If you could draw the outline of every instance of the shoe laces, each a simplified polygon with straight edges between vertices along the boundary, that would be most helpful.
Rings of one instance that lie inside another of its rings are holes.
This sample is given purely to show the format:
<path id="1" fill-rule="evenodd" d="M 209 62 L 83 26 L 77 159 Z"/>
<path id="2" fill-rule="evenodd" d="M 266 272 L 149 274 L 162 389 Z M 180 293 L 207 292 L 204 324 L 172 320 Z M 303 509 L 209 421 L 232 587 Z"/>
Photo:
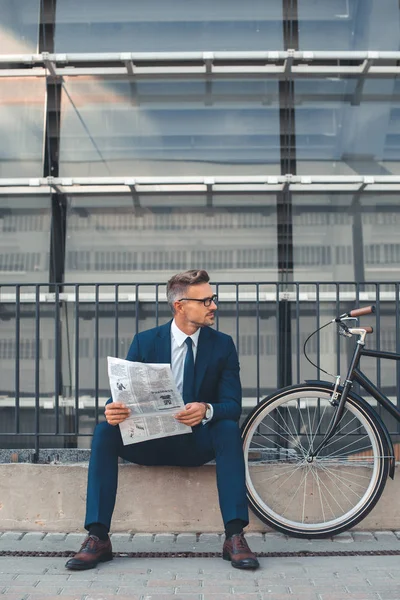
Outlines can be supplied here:
<path id="1" fill-rule="evenodd" d="M 243 533 L 236 535 L 236 545 L 238 549 L 243 550 L 248 550 L 248 546 Z"/>
<path id="2" fill-rule="evenodd" d="M 81 549 L 81 551 L 86 550 L 90 550 L 94 543 L 98 541 L 100 539 L 93 535 L 89 535 L 84 541 L 82 544 Z"/>

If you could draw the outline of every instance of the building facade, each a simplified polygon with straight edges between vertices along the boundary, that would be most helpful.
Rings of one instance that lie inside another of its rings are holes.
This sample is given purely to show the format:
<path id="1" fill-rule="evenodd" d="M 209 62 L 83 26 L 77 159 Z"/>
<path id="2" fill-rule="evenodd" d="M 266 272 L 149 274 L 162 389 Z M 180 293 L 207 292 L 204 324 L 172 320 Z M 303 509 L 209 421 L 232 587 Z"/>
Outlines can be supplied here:
<path id="1" fill-rule="evenodd" d="M 41 430 L 41 446 L 87 445 L 93 425 L 97 408 L 107 399 L 106 355 L 125 355 L 134 332 L 169 319 L 163 284 L 175 272 L 197 267 L 208 269 L 222 299 L 218 326 L 234 336 L 240 355 L 245 402 L 248 407 L 277 386 L 316 375 L 302 357 L 302 343 L 313 330 L 336 314 L 360 303 L 378 303 L 378 327 L 373 341 L 383 349 L 400 351 L 398 325 L 400 246 L 400 85 L 400 10 L 397 0 L 235 0 L 0 0 L 0 405 L 0 443 L 5 447 L 32 447 L 31 432 Z M 321 366 L 336 373 L 347 354 L 333 331 L 316 338 L 310 353 Z M 371 360 L 370 369 L 394 399 L 400 386 L 400 369 Z"/>

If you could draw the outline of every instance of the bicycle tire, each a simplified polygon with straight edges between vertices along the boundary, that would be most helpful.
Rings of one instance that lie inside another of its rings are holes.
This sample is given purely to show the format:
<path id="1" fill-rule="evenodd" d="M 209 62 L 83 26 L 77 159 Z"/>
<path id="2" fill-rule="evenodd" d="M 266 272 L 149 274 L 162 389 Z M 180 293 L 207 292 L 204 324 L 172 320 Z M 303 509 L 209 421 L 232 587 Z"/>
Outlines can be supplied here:
<path id="1" fill-rule="evenodd" d="M 247 495 L 251 509 L 264 523 L 290 536 L 308 538 L 328 537 L 345 531 L 364 519 L 378 501 L 384 489 L 389 471 L 388 444 L 379 419 L 367 402 L 349 393 L 339 430 L 311 463 L 306 460 L 307 451 L 321 440 L 336 408 L 331 403 L 332 389 L 327 383 L 316 384 L 301 384 L 282 389 L 260 402 L 247 417 L 242 427 L 242 435 L 245 459 Z M 303 484 L 302 497 L 298 492 Z M 301 499 L 302 504 L 299 509 L 297 502 Z"/>

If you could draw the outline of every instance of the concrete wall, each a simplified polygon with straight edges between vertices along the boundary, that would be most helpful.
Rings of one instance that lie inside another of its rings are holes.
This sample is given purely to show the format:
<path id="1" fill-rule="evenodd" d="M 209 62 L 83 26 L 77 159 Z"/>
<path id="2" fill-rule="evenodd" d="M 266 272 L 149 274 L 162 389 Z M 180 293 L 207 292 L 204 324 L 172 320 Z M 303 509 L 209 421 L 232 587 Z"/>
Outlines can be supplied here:
<path id="1" fill-rule="evenodd" d="M 117 532 L 211 532 L 224 530 L 219 510 L 215 480 L 215 466 L 209 465 L 198 468 L 143 467 L 135 465 L 120 465 L 118 497 L 111 530 Z M 87 464 L 58 465 L 0 464 L 0 530 L 17 530 L 55 532 L 74 532 L 83 530 L 86 490 Z M 400 475 L 393 481 L 389 479 L 381 500 L 366 519 L 356 527 L 361 530 L 400 529 Z M 265 531 L 269 529 L 251 514 L 250 528 L 254 531 Z"/>

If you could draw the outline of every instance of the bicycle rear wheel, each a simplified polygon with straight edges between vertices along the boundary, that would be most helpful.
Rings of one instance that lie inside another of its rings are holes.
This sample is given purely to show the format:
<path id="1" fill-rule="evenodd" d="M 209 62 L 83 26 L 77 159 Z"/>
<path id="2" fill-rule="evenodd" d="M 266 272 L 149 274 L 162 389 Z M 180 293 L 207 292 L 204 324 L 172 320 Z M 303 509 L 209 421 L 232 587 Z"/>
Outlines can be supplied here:
<path id="1" fill-rule="evenodd" d="M 339 533 L 353 526 L 365 517 L 377 502 L 384 488 L 389 470 L 388 448 L 386 439 L 381 426 L 370 406 L 362 399 L 349 395 L 339 427 L 334 436 L 311 462 L 306 461 L 310 449 L 316 448 L 325 434 L 337 407 L 331 404 L 332 388 L 318 384 L 303 384 L 282 390 L 261 402 L 249 415 L 243 425 L 242 432 L 246 469 L 246 480 L 249 503 L 256 515 L 265 523 L 289 535 L 299 537 L 324 537 Z"/>

